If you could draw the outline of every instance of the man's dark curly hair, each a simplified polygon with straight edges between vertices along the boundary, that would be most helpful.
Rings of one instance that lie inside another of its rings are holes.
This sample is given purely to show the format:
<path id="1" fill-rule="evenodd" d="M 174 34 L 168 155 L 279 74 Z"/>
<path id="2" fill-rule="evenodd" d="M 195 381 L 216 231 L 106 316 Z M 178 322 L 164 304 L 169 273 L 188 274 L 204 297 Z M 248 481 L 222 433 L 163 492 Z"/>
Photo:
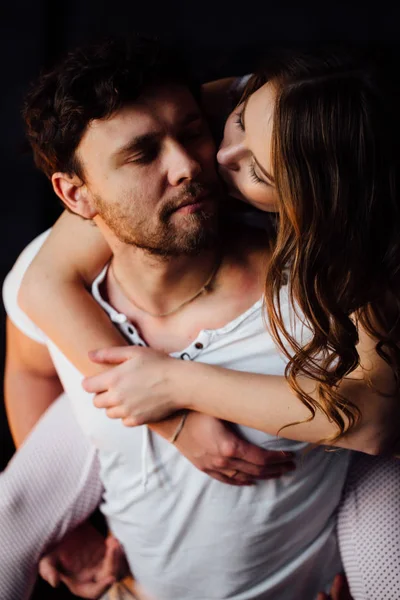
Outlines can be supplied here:
<path id="1" fill-rule="evenodd" d="M 23 109 L 27 138 L 33 150 L 35 163 L 49 178 L 58 171 L 83 178 L 83 168 L 76 156 L 75 151 L 88 125 L 92 120 L 106 118 L 127 104 L 135 102 L 147 86 L 152 84 L 175 83 L 185 85 L 198 101 L 200 94 L 199 86 L 192 80 L 187 68 L 178 57 L 173 48 L 162 45 L 154 39 L 137 36 L 127 38 L 109 38 L 102 42 L 77 49 L 69 53 L 61 63 L 42 75 L 32 87 L 26 98 Z"/>

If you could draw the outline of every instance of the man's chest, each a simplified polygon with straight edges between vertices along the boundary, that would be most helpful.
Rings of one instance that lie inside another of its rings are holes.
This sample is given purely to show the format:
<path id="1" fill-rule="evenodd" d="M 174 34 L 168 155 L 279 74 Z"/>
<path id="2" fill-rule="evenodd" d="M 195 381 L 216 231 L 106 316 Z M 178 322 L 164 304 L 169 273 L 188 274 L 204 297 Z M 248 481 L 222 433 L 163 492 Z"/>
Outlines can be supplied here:
<path id="1" fill-rule="evenodd" d="M 200 343 L 199 338 L 204 331 L 220 331 L 239 319 L 261 299 L 263 292 L 263 286 L 253 272 L 248 273 L 241 267 L 227 265 L 222 269 L 219 280 L 212 287 L 205 289 L 198 295 L 191 298 L 189 294 L 176 299 L 172 304 L 168 303 L 169 309 L 165 313 L 147 312 L 141 301 L 141 308 L 123 294 L 110 275 L 111 269 L 106 272 L 101 281 L 95 285 L 103 302 L 103 307 L 118 312 L 121 322 L 128 324 L 123 329 L 123 333 L 132 343 L 145 344 L 156 350 L 171 354 L 183 354 L 191 344 Z M 132 339 L 132 328 L 136 331 L 137 339 Z"/>
<path id="2" fill-rule="evenodd" d="M 202 348 L 202 339 L 205 333 L 222 332 L 236 322 L 240 321 L 247 311 L 253 308 L 260 298 L 259 294 L 245 297 L 227 298 L 214 302 L 210 299 L 206 301 L 167 317 L 155 317 L 138 313 L 134 311 L 127 311 L 122 313 L 126 318 L 125 325 L 122 329 L 124 334 L 130 342 L 134 344 L 145 345 L 168 354 L 180 355 L 188 351 L 191 346 Z"/>

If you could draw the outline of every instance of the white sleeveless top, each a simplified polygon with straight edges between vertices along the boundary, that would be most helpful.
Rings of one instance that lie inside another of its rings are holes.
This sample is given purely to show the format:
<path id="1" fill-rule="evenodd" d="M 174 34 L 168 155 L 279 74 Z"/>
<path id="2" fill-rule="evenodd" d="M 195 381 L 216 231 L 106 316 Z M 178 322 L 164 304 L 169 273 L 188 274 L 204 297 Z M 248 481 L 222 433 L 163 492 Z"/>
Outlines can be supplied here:
<path id="1" fill-rule="evenodd" d="M 265 448 L 297 452 L 297 469 L 277 480 L 261 481 L 250 487 L 234 487 L 219 482 L 198 471 L 176 448 L 144 427 L 126 428 L 118 421 L 108 419 L 103 411 L 94 407 L 89 394 L 81 388 L 82 376 L 17 306 L 17 294 L 23 274 L 47 236 L 46 231 L 26 248 L 5 281 L 3 292 L 5 306 L 10 318 L 24 333 L 40 343 L 47 344 L 60 377 L 82 428 L 98 448 L 105 494 L 102 509 L 114 534 L 123 544 L 133 574 L 155 600 L 314 600 L 318 592 L 328 588 L 335 574 L 341 570 L 335 532 L 335 512 L 339 502 L 348 466 L 350 453 L 343 450 L 327 453 L 322 447 L 303 453 L 308 445 L 239 426 L 239 431 L 246 439 Z M 239 317 L 218 330 L 202 330 L 190 346 L 172 356 L 249 372 L 284 375 L 285 359 L 278 353 L 262 319 L 262 299 Z M 100 297 L 99 285 L 106 275 L 106 267 L 93 284 L 93 295 L 107 312 L 112 320 L 134 344 L 145 344 L 132 324 Z M 297 336 L 307 336 L 307 329 L 298 321 L 294 321 L 283 289 L 282 304 L 285 322 Z"/>

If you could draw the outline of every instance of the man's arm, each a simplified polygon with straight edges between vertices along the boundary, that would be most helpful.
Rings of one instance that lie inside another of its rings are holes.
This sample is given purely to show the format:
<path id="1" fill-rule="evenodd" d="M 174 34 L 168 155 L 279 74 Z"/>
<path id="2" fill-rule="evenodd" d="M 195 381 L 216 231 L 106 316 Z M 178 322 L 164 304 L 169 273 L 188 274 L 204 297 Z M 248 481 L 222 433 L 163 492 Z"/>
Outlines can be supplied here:
<path id="1" fill-rule="evenodd" d="M 18 448 L 41 416 L 62 391 L 62 386 L 57 374 L 46 345 L 36 342 L 23 333 L 7 318 L 6 360 L 5 369 L 5 405 L 10 428 L 15 443 Z"/>

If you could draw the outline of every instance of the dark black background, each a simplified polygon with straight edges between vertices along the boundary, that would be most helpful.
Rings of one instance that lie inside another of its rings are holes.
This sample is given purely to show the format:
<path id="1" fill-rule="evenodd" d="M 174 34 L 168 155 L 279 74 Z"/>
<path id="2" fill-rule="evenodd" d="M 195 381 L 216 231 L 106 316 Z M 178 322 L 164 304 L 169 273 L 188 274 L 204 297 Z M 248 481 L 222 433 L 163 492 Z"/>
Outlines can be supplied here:
<path id="1" fill-rule="evenodd" d="M 66 50 L 101 34 L 138 32 L 155 34 L 181 43 L 195 70 L 203 81 L 221 76 L 249 72 L 259 56 L 275 43 L 310 41 L 349 40 L 353 41 L 380 40 L 397 42 L 400 36 L 400 8 L 379 2 L 369 5 L 362 3 L 294 3 L 266 1 L 233 3 L 226 0 L 210 2 L 140 0 L 106 2 L 102 0 L 71 1 L 64 3 L 53 0 L 9 1 L 6 5 L 3 0 L 0 10 L 0 154 L 0 283 L 25 245 L 54 221 L 61 209 L 45 177 L 35 170 L 30 155 L 22 152 L 24 138 L 20 112 L 22 99 L 30 81 L 37 76 L 41 68 L 49 65 Z M 5 467 L 14 450 L 1 401 L 0 406 L 0 470 Z M 4 360 L 4 311 L 1 306 L 0 335 L 0 377 Z M 43 598 L 48 589 L 41 585 L 34 598 Z M 52 597 L 60 599 L 66 597 L 59 589 Z"/>

